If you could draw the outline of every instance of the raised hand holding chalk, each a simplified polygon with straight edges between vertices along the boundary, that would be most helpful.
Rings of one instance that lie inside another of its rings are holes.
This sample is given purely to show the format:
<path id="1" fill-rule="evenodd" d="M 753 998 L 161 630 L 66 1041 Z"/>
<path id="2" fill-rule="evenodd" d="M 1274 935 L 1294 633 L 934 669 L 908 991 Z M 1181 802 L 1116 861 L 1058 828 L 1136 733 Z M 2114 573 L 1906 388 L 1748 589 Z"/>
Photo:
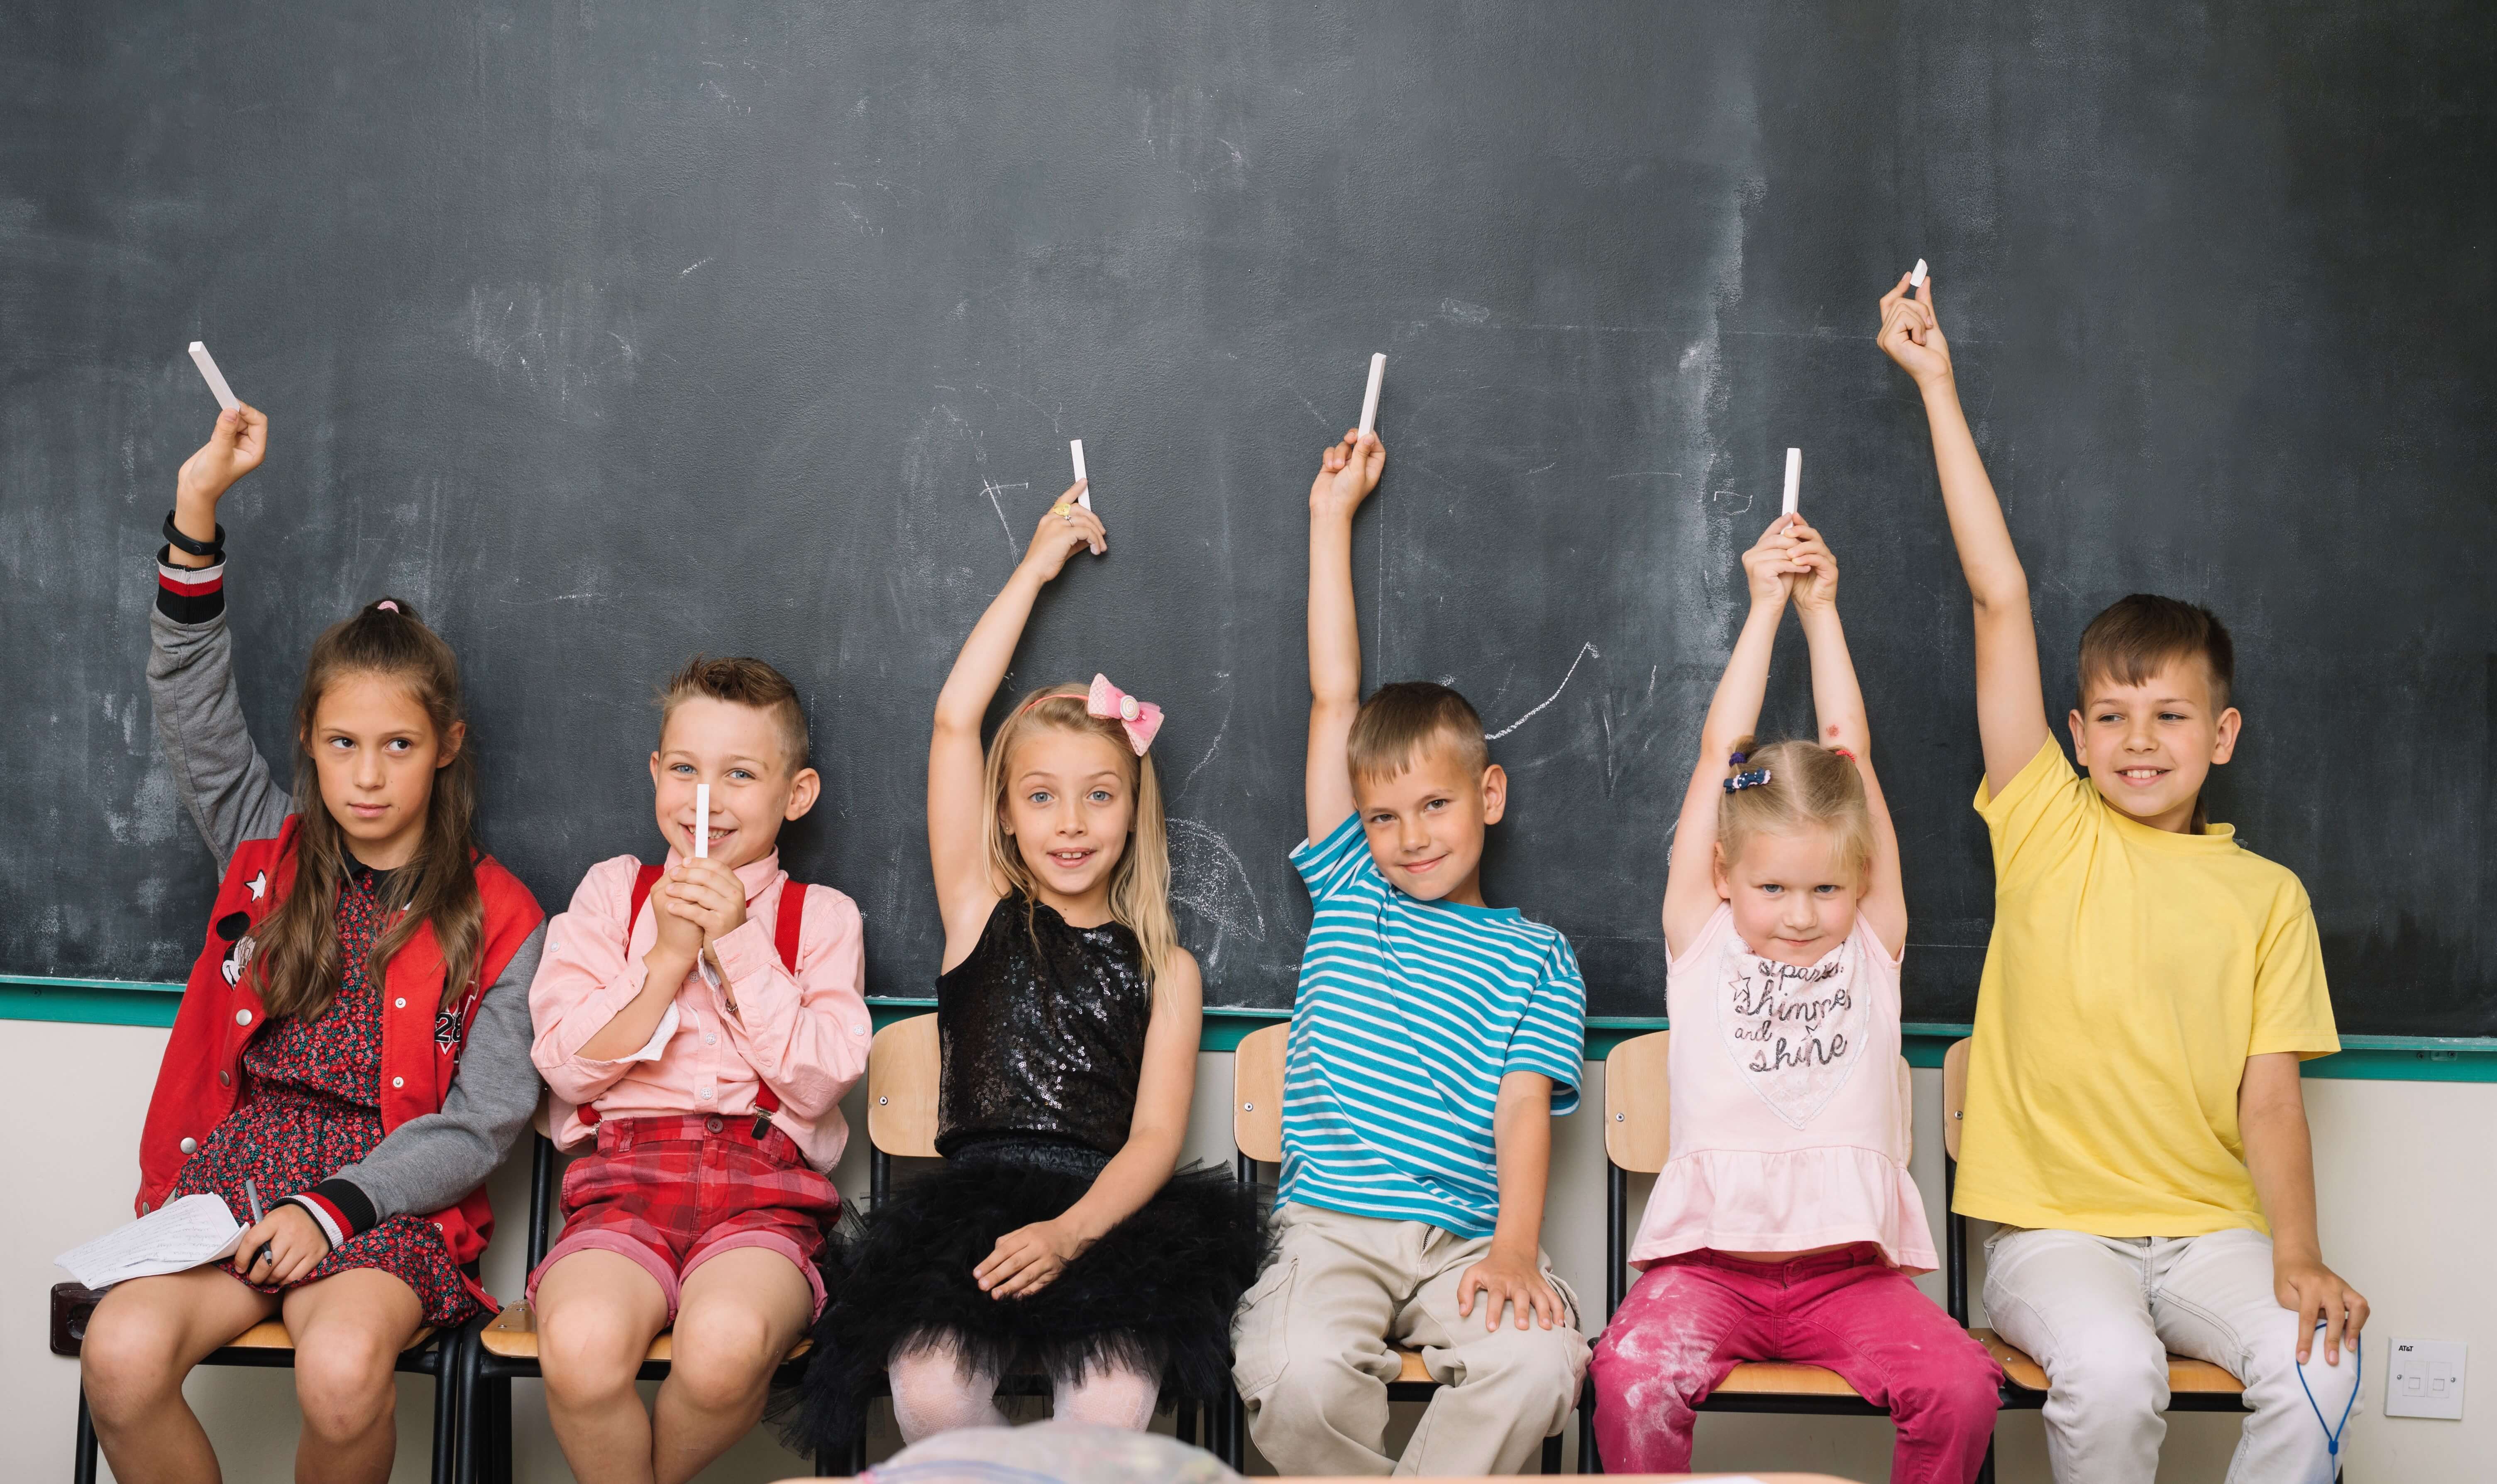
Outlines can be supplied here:
<path id="1" fill-rule="evenodd" d="M 1834 609 L 1839 575 L 1835 558 L 1821 534 L 1799 516 L 1784 521 L 1787 559 L 1800 570 L 1790 580 L 1789 597 L 1799 614 L 1814 615 Z"/>
<path id="2" fill-rule="evenodd" d="M 1799 516 L 1781 515 L 1773 520 L 1741 559 L 1753 607 L 1781 608 L 1794 592 L 1798 580 L 1812 569 L 1795 558 L 1803 542 L 1794 532 L 1799 529 L 1809 530 Z"/>
<path id="3" fill-rule="evenodd" d="M 1355 428 L 1322 453 L 1321 468 L 1312 485 L 1310 497 L 1312 515 L 1334 512 L 1349 515 L 1374 490 L 1382 474 L 1386 456 L 1377 434 Z"/>
<path id="4" fill-rule="evenodd" d="M 1043 582 L 1056 579 L 1066 561 L 1077 550 L 1088 548 L 1096 555 L 1106 553 L 1106 530 L 1097 515 L 1079 501 L 1086 485 L 1081 481 L 1071 486 L 1043 516 L 1021 564 L 1035 571 Z"/>
<path id="5" fill-rule="evenodd" d="M 1881 300 L 1881 324 L 1878 338 L 1882 350 L 1922 386 L 1947 381 L 1952 373 L 1950 353 L 1934 309 L 1931 280 L 1918 284 L 1913 272 L 1903 274 L 1897 285 Z M 1922 297 L 1909 297 L 1913 287 Z"/>
<path id="6" fill-rule="evenodd" d="M 171 518 L 174 527 L 188 540 L 205 549 L 219 544 L 220 530 L 215 518 L 218 502 L 235 482 L 260 465 L 268 450 L 269 419 L 246 404 L 220 413 L 208 440 L 186 459 L 177 472 L 174 506 Z M 197 567 L 212 564 L 216 557 L 188 553 L 177 547 L 169 549 L 176 565 Z"/>

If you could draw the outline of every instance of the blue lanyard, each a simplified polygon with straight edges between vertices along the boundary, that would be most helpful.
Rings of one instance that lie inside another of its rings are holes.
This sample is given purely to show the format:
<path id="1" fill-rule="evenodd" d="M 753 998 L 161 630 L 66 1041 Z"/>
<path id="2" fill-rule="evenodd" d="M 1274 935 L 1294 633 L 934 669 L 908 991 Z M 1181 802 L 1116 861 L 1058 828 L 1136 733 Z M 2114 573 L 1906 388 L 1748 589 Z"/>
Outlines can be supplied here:
<path id="1" fill-rule="evenodd" d="M 2326 1434 L 2328 1454 L 2337 1461 L 2339 1446 L 2363 1380 L 2363 1343 L 2355 1340 L 2350 1344 L 2355 1366 L 2352 1393 L 2338 1426 L 2326 1423 L 2306 1380 L 2303 1365 L 2297 1368 L 2300 1384 L 2321 1426 Z M 2321 1331 L 2326 1327 L 2324 1321 L 2319 1320 L 2316 1328 Z"/>

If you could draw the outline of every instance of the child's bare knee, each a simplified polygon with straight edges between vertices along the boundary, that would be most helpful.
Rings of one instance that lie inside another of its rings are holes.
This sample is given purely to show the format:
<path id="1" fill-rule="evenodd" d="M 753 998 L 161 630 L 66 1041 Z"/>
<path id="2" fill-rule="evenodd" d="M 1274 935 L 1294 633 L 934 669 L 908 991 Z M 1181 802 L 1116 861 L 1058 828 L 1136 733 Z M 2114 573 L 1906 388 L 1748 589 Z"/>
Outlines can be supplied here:
<path id="1" fill-rule="evenodd" d="M 181 1378 L 177 1366 L 179 1330 L 173 1317 L 142 1309 L 117 1310 L 106 1308 L 95 1311 L 80 1346 L 81 1381 L 91 1409 L 100 1424 L 110 1427 L 160 1402 L 167 1394 L 178 1390 Z"/>
<path id="2" fill-rule="evenodd" d="M 560 1402 L 603 1398 L 631 1386 L 648 1352 L 649 1339 L 622 1313 L 576 1304 L 555 1314 L 541 1315 L 539 1326 L 541 1373 L 547 1390 Z"/>
<path id="3" fill-rule="evenodd" d="M 673 1340 L 672 1378 L 689 1403 L 706 1411 L 723 1411 L 745 1405 L 765 1383 L 782 1356 L 774 1352 L 773 1327 L 763 1316 L 742 1310 L 721 1310 L 713 1309 L 691 1318 L 680 1315 Z"/>
<path id="4" fill-rule="evenodd" d="M 361 1326 L 336 1325 L 317 1328 L 300 1338 L 295 1358 L 296 1390 L 306 1429 L 327 1439 L 348 1439 L 362 1437 L 395 1408 L 396 1348 L 384 1337 Z"/>

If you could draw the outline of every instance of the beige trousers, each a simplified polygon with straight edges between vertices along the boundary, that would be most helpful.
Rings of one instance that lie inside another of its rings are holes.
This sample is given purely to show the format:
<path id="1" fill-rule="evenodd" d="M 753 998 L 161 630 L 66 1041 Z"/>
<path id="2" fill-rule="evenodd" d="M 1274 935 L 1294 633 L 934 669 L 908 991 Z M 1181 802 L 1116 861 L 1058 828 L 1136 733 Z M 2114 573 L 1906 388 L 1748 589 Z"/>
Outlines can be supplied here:
<path id="1" fill-rule="evenodd" d="M 1258 1451 L 1284 1475 L 1473 1475 L 1519 1472 L 1533 1459 L 1543 1438 L 1561 1433 L 1578 1397 L 1590 1348 L 1573 1321 L 1581 1306 L 1539 1253 L 1541 1272 L 1568 1305 L 1572 1324 L 1516 1329 L 1512 1312 L 1488 1332 L 1480 1302 L 1470 1317 L 1458 1314 L 1458 1286 L 1465 1271 L 1489 1253 L 1490 1239 L 1464 1239 L 1423 1222 L 1375 1219 L 1291 1203 L 1278 1209 L 1279 1253 L 1245 1297 L 1234 1322 L 1235 1373 Z M 1431 1377 L 1440 1383 L 1400 1462 L 1382 1452 L 1389 1414 L 1387 1386 L 1401 1369 L 1396 1343 L 1418 1349 Z"/>

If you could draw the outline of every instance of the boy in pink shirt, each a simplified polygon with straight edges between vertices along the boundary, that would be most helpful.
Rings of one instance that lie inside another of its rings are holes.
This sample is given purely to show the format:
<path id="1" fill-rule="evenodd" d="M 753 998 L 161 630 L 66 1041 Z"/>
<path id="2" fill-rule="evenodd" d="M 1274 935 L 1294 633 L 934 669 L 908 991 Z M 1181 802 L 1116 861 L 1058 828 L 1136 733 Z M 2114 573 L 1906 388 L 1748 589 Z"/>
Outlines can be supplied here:
<path id="1" fill-rule="evenodd" d="M 563 1179 L 564 1232 L 530 1279 L 550 1417 L 573 1473 L 584 1480 L 687 1480 L 759 1421 L 771 1375 L 826 1300 L 815 1259 L 839 1200 L 828 1178 L 848 1132 L 837 1104 L 865 1070 L 871 1030 L 863 995 L 863 931 L 856 904 L 834 889 L 792 882 L 778 866 L 777 830 L 811 808 L 819 790 L 795 688 L 771 666 L 752 659 L 694 660 L 664 688 L 661 743 L 650 759 L 659 828 L 671 844 L 662 867 L 620 856 L 592 867 L 566 911 L 553 919 L 529 1001 L 537 1034 L 531 1057 L 554 1093 L 554 1140 L 567 1150 L 596 1141 Z M 652 1338 L 674 1324 L 673 1364 L 651 1417 L 632 1385 Z M 708 787 L 707 849 L 696 851 L 697 790 Z"/>

